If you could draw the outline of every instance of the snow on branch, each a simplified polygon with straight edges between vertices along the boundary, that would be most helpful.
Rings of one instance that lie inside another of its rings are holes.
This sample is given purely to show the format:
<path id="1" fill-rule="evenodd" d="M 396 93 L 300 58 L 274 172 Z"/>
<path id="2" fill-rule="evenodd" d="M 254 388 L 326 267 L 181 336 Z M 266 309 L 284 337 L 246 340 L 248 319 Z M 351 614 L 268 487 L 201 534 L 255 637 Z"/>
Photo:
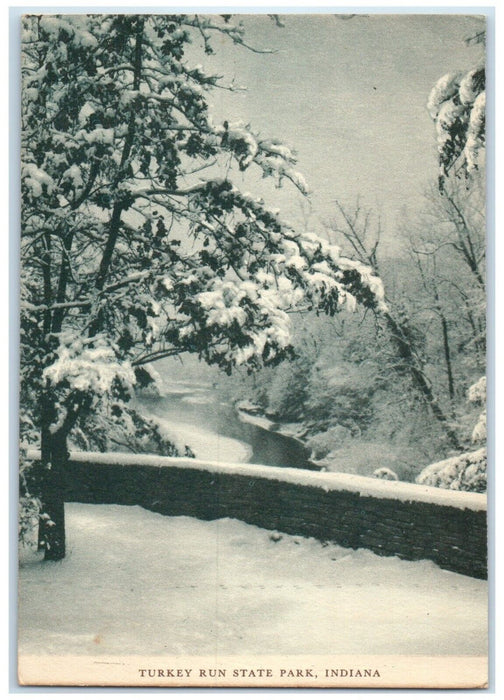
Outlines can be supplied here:
<path id="1" fill-rule="evenodd" d="M 131 394 L 135 383 L 135 374 L 129 362 L 119 362 L 113 349 L 104 337 L 85 339 L 67 330 L 62 336 L 56 360 L 44 370 L 43 376 L 49 383 L 55 387 L 64 383 L 68 385 L 71 390 L 76 390 L 80 392 L 90 392 L 98 396 L 105 394 L 110 391 L 114 382 L 119 381 Z"/>
<path id="2" fill-rule="evenodd" d="M 309 188 L 303 176 L 294 167 L 297 162 L 297 158 L 293 149 L 276 139 L 260 139 L 250 131 L 250 126 L 242 122 L 231 123 L 224 121 L 222 125 L 214 126 L 210 123 L 210 127 L 220 139 L 221 145 L 232 151 L 238 161 L 240 170 L 246 170 L 253 162 L 260 167 L 264 177 L 272 176 L 276 179 L 278 186 L 282 185 L 282 180 L 287 179 L 303 194 L 309 194 Z"/>
<path id="3" fill-rule="evenodd" d="M 275 138 L 258 137 L 247 123 L 226 121 L 213 125 L 205 95 L 220 79 L 205 74 L 201 65 L 192 66 L 185 49 L 197 32 L 208 49 L 211 34 L 222 33 L 244 46 L 244 26 L 227 18 L 177 15 L 68 15 L 24 18 L 24 103 L 23 233 L 32 261 L 23 260 L 33 282 L 25 286 L 29 333 L 43 321 L 50 348 L 41 343 L 39 375 L 56 387 L 104 395 L 116 380 L 129 387 L 134 381 L 131 364 L 188 351 L 227 370 L 239 364 L 253 369 L 291 357 L 291 313 L 301 308 L 332 315 L 341 310 L 353 311 L 359 303 L 373 309 L 384 308 L 382 283 L 369 266 L 342 256 L 339 249 L 312 233 L 297 233 L 260 199 L 239 190 L 228 179 L 231 154 L 241 171 L 254 168 L 280 185 L 287 180 L 305 195 L 309 186 L 298 170 L 295 150 Z"/>
<path id="4" fill-rule="evenodd" d="M 485 66 L 478 66 L 465 73 L 460 72 L 448 73 L 441 77 L 431 91 L 427 103 L 427 109 L 436 126 L 440 171 L 440 186 L 451 168 L 460 160 L 462 169 L 469 174 L 481 166 L 485 144 Z"/>

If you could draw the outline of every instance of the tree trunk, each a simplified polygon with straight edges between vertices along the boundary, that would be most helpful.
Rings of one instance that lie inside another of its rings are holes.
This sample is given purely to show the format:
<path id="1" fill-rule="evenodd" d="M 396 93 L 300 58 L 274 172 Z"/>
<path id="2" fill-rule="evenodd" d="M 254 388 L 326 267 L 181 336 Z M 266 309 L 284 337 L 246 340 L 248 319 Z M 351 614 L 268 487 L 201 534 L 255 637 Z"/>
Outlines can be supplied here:
<path id="1" fill-rule="evenodd" d="M 448 331 L 448 326 L 447 321 L 443 313 L 441 313 L 441 319 L 443 338 L 444 357 L 448 380 L 448 387 L 450 399 L 453 402 L 455 395 L 454 383 L 450 349 Z"/>
<path id="2" fill-rule="evenodd" d="M 415 386 L 426 402 L 435 418 L 441 423 L 452 446 L 458 450 L 462 449 L 459 439 L 455 431 L 451 426 L 447 417 L 441 408 L 435 397 L 431 387 L 424 374 L 422 365 L 416 355 L 409 327 L 406 321 L 397 321 L 389 312 L 385 312 L 384 317 L 388 328 L 399 355 L 404 362 L 407 368 Z"/>
<path id="3" fill-rule="evenodd" d="M 41 438 L 41 500 L 42 508 L 39 524 L 38 547 L 45 551 L 45 560 L 57 561 L 63 559 L 66 551 L 65 536 L 65 523 L 64 500 L 66 467 L 68 460 L 66 433 L 60 430 L 54 433 L 50 432 L 51 418 L 51 400 L 46 396 L 43 400 L 43 412 Z"/>

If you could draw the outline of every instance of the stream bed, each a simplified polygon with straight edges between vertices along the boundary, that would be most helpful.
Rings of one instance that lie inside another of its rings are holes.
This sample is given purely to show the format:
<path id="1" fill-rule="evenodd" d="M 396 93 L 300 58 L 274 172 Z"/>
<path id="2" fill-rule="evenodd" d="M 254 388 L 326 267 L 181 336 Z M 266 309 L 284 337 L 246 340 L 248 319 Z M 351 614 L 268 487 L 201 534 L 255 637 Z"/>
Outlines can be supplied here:
<path id="1" fill-rule="evenodd" d="M 320 469 L 309 461 L 309 452 L 303 443 L 297 439 L 247 421 L 247 415 L 228 403 L 222 402 L 211 386 L 172 382 L 162 397 L 141 397 L 138 401 L 139 410 L 148 417 L 155 419 L 169 438 L 173 440 L 182 453 L 186 445 L 190 447 L 197 458 L 229 462 L 247 462 L 272 466 L 300 468 L 314 470 Z"/>

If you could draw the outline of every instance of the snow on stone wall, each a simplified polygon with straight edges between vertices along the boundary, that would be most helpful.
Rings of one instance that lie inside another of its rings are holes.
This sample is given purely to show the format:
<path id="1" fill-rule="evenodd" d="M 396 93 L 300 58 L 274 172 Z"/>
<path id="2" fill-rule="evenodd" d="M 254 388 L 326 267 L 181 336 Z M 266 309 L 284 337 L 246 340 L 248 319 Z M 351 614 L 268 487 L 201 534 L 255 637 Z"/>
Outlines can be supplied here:
<path id="1" fill-rule="evenodd" d="M 229 517 L 272 530 L 311 537 L 353 548 L 366 548 L 383 555 L 395 555 L 408 560 L 430 559 L 444 568 L 480 578 L 486 577 L 487 550 L 486 497 L 482 494 L 452 491 L 409 483 L 386 481 L 349 474 L 313 472 L 306 470 L 246 464 L 228 464 L 192 459 L 128 454 L 74 453 L 70 456 L 68 471 L 67 501 L 137 505 L 168 515 L 188 515 L 207 520 Z M 37 459 L 38 453 L 29 449 L 28 458 Z"/>

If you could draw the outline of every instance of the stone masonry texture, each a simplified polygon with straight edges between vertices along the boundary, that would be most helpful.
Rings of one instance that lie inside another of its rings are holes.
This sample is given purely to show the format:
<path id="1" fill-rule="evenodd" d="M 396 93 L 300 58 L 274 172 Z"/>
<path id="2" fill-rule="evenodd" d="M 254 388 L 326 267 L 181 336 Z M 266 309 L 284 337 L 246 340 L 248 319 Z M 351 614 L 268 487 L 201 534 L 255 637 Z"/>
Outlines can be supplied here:
<path id="1" fill-rule="evenodd" d="M 446 569 L 478 578 L 487 578 L 487 529 L 486 510 L 478 511 L 419 501 L 406 502 L 399 500 L 366 496 L 346 490 L 337 491 L 257 477 L 207 471 L 199 466 L 195 469 L 138 465 L 103 465 L 70 460 L 67 471 L 66 500 L 98 504 L 139 505 L 149 510 L 172 516 L 183 515 L 209 520 L 228 517 L 271 530 L 307 537 L 352 548 L 366 548 L 380 555 L 396 556 L 409 560 L 429 559 Z"/>

